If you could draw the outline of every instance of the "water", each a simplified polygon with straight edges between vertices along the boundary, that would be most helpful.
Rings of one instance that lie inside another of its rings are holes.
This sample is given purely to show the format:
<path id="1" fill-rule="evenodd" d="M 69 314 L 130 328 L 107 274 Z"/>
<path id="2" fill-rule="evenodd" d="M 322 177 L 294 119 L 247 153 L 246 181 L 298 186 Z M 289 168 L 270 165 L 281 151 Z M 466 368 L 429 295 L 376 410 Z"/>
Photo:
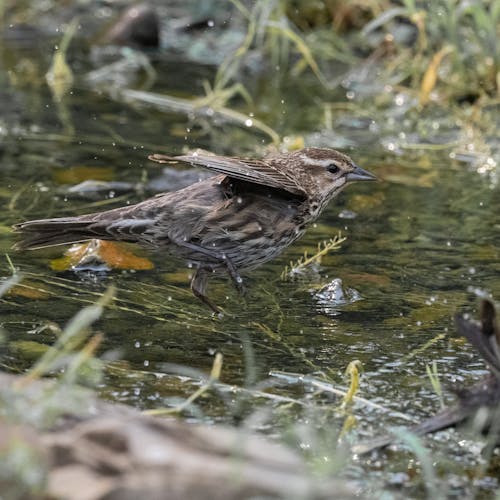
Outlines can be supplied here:
<path id="1" fill-rule="evenodd" d="M 154 269 L 141 271 L 57 272 L 50 269 L 50 260 L 62 256 L 62 249 L 17 253 L 10 249 L 15 240 L 9 225 L 28 219 L 78 214 L 130 204 L 154 193 L 162 169 L 147 160 L 147 154 L 200 147 L 234 155 L 262 150 L 263 135 L 233 125 L 194 121 L 187 115 L 140 109 L 111 99 L 78 82 L 61 103 L 55 102 L 42 77 L 51 51 L 41 55 L 33 48 L 4 47 L 0 69 L 2 112 L 0 119 L 0 255 L 8 254 L 24 277 L 23 287 L 0 300 L 1 324 L 7 338 L 1 363 L 4 369 L 21 372 L 31 366 L 44 345 L 51 345 L 57 337 L 47 324 L 65 325 L 74 313 L 97 299 L 112 282 L 117 288 L 116 299 L 94 327 L 105 335 L 100 354 L 115 361 L 99 390 L 104 396 L 143 408 L 157 408 L 190 396 L 200 382 L 191 372 L 181 378 L 178 366 L 209 372 L 216 352 L 224 353 L 222 378 L 227 390 L 202 398 L 191 420 L 234 423 L 267 406 L 275 410 L 270 422 L 254 425 L 271 436 L 295 428 L 303 446 L 320 456 L 332 453 L 334 441 L 318 439 L 329 428 L 334 436 L 343 422 L 338 400 L 318 393 L 297 375 L 326 375 L 338 388 L 347 385 L 342 372 L 353 359 L 362 362 L 361 395 L 393 412 L 385 414 L 359 404 L 351 410 L 358 422 L 353 441 L 428 416 L 440 407 L 426 375 L 426 365 L 435 360 L 444 383 L 470 384 L 486 373 L 484 362 L 454 334 L 453 315 L 461 310 L 477 314 L 477 290 L 500 298 L 498 218 L 500 198 L 491 177 L 450 156 L 450 148 L 426 151 L 386 146 L 402 140 L 396 129 L 365 126 L 388 111 L 372 109 L 369 122 L 359 122 L 355 111 L 337 116 L 329 132 L 310 117 L 318 115 L 313 100 L 303 96 L 319 90 L 311 78 L 289 83 L 279 97 L 272 85 L 259 102 L 279 103 L 276 117 L 269 111 L 269 122 L 283 133 L 303 134 L 307 143 L 336 146 L 343 141 L 355 162 L 379 176 L 379 183 L 356 184 L 347 188 L 298 243 L 272 262 L 243 277 L 248 294 L 240 299 L 227 279 L 214 280 L 208 291 L 211 298 L 225 309 L 223 317 L 215 317 L 189 293 L 190 268 L 166 255 L 140 254 L 154 261 Z M 442 471 L 453 493 L 471 492 L 466 473 L 482 462 L 475 440 L 465 441 L 460 433 L 447 432 L 425 441 L 441 465 L 443 457 L 458 464 L 452 472 Z M 411 454 L 402 452 L 379 459 L 383 462 L 358 461 L 347 470 L 354 479 L 364 478 L 373 489 L 406 487 L 415 494 Z M 200 93 L 198 80 L 212 74 L 208 67 L 159 60 L 157 72 L 175 71 L 175 76 L 156 84 L 154 91 L 179 93 L 179 82 L 190 82 L 184 93 Z M 333 238 L 340 230 L 348 240 L 301 273 L 281 279 L 285 265 L 315 251 L 319 242 Z M 270 393 L 295 399 L 307 405 L 306 409 L 257 396 L 244 398 L 228 386 L 250 386 L 267 381 L 275 386 Z M 68 189 L 87 179 L 122 183 L 87 198 L 71 195 Z M 36 74 L 17 82 L 7 74 L 37 61 Z M 83 73 L 91 68 L 83 54 L 75 54 L 72 61 Z M 345 295 L 320 292 L 329 284 L 337 288 L 340 279 Z M 6 258 L 0 258 L 0 276 L 11 275 Z M 302 125 L 297 116 L 296 97 L 305 108 Z M 481 486 L 485 494 L 495 488 L 494 480 Z M 413 140 L 425 137 L 421 130 L 414 130 Z M 294 118 L 288 122 L 282 116 L 283 109 Z M 445 133 L 454 136 L 456 130 L 450 126 Z"/>

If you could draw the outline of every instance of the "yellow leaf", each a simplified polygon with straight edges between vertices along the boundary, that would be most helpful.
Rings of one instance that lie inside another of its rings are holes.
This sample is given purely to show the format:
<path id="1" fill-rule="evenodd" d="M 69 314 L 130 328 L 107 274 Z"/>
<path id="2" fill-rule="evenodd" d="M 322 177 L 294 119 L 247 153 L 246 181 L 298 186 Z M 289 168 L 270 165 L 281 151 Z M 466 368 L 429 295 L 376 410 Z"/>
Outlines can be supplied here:
<path id="1" fill-rule="evenodd" d="M 423 77 L 420 89 L 419 99 L 420 105 L 424 106 L 429 101 L 430 95 L 436 85 L 439 67 L 444 57 L 453 51 L 452 47 L 447 46 L 443 48 L 438 52 L 434 55 Z"/>

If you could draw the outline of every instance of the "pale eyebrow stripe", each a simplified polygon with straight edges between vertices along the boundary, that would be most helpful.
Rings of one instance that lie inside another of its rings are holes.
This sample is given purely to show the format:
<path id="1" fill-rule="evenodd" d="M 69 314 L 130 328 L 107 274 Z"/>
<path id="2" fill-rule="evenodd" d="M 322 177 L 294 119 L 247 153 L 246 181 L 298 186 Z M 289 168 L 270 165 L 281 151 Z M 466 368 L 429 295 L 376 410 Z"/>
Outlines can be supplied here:
<path id="1" fill-rule="evenodd" d="M 314 159 L 310 158 L 305 155 L 300 155 L 300 157 L 305 164 L 310 165 L 325 167 L 325 168 L 329 165 L 333 163 L 335 163 L 333 159 L 321 159 L 323 160 Z"/>

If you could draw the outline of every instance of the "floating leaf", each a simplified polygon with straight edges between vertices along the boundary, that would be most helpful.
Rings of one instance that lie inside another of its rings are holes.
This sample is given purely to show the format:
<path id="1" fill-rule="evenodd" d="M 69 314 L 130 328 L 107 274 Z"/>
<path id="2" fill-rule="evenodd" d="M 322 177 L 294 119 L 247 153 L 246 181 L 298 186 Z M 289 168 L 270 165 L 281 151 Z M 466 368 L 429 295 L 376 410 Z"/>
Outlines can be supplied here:
<path id="1" fill-rule="evenodd" d="M 100 240 L 91 240 L 90 242 L 81 244 L 74 245 L 66 252 L 64 257 L 52 260 L 50 265 L 53 270 L 60 271 L 71 269 L 90 267 L 95 269 L 99 264 L 105 264 L 108 268 L 121 269 L 147 270 L 155 267 L 149 259 L 137 256 L 128 250 L 124 248 L 122 244 Z"/>

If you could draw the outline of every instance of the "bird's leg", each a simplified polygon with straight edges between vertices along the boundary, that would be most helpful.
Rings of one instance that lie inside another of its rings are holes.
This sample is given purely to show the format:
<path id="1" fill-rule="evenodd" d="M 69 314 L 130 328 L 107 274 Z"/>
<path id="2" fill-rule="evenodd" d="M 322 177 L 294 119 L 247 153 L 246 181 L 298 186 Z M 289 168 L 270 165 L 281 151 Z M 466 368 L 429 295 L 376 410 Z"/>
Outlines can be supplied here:
<path id="1" fill-rule="evenodd" d="M 229 275 L 239 293 L 243 295 L 245 291 L 242 279 L 232 261 L 224 254 L 216 250 L 197 245 L 193 243 L 186 241 L 176 239 L 172 239 L 172 242 L 180 246 L 205 255 L 225 265 Z"/>
<path id="2" fill-rule="evenodd" d="M 193 294 L 209 307 L 210 307 L 215 314 L 219 314 L 221 312 L 219 308 L 207 297 L 206 292 L 207 283 L 209 275 L 208 274 L 209 271 L 205 268 L 198 268 L 195 272 L 192 278 L 191 283 L 191 290 Z"/>
<path id="3" fill-rule="evenodd" d="M 244 288 L 243 280 L 239 274 L 236 268 L 230 259 L 226 256 L 222 256 L 222 259 L 225 265 L 229 275 L 233 282 L 237 290 L 240 295 L 245 295 L 245 286 Z"/>

